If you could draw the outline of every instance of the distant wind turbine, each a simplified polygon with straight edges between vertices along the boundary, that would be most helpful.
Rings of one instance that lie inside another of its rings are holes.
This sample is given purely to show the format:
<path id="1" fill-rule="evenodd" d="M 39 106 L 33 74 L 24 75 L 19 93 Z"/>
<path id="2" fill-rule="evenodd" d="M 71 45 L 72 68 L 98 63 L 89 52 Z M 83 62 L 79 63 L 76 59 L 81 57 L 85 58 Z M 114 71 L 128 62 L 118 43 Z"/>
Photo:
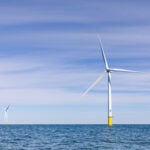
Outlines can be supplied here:
<path id="1" fill-rule="evenodd" d="M 4 112 L 4 120 L 5 124 L 6 124 L 10 123 L 8 121 L 8 111 L 10 107 L 10 103 L 6 108 Z"/>
<path id="2" fill-rule="evenodd" d="M 113 121 L 112 116 L 112 98 L 111 94 L 112 96 L 111 83 L 111 73 L 114 72 L 127 72 L 134 73 L 139 71 L 136 71 L 128 70 L 124 69 L 110 68 L 107 61 L 106 56 L 104 52 L 104 51 L 100 37 L 98 36 L 100 46 L 103 60 L 105 65 L 105 70 L 97 79 L 94 83 L 92 83 L 90 87 L 84 92 L 82 96 L 84 96 L 99 82 L 107 73 L 108 79 L 108 126 L 112 126 Z"/>

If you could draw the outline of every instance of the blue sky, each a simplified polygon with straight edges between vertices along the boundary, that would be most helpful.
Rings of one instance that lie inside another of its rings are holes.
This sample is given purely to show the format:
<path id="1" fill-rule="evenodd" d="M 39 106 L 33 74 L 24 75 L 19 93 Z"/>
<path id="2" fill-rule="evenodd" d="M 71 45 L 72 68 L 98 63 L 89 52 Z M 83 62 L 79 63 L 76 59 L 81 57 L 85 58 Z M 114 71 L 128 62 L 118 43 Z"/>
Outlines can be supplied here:
<path id="1" fill-rule="evenodd" d="M 96 123 L 100 124 L 107 123 L 107 83 L 105 78 L 83 99 L 80 98 L 81 95 L 87 88 L 98 76 L 104 70 L 104 66 L 99 48 L 97 34 L 101 35 L 103 44 L 110 66 L 120 68 L 139 70 L 144 73 L 136 74 L 116 73 L 112 74 L 113 99 L 113 109 L 114 123 L 150 123 L 149 117 L 150 111 L 149 107 L 150 103 L 150 47 L 150 13 L 149 8 L 150 2 L 146 0 L 140 1 L 121 1 L 117 0 L 111 1 L 107 0 L 79 0 L 75 1 L 71 0 L 34 0 L 18 1 L 14 0 L 10 1 L 0 1 L 0 70 L 0 123 L 3 123 L 4 108 L 10 103 L 9 117 L 10 123 L 59 123 Z"/>

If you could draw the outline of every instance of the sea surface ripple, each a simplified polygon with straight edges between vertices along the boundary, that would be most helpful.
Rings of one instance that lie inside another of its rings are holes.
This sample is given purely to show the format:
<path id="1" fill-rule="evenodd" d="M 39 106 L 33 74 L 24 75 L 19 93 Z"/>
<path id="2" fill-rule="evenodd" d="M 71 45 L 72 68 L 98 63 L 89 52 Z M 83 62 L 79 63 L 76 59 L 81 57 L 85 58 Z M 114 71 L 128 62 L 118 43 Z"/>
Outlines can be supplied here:
<path id="1" fill-rule="evenodd" d="M 114 125 L 113 127 L 109 127 L 106 125 L 0 125 L 0 150 L 81 150 L 109 150 L 131 150 L 129 149 L 136 150 L 150 150 L 150 125 Z"/>

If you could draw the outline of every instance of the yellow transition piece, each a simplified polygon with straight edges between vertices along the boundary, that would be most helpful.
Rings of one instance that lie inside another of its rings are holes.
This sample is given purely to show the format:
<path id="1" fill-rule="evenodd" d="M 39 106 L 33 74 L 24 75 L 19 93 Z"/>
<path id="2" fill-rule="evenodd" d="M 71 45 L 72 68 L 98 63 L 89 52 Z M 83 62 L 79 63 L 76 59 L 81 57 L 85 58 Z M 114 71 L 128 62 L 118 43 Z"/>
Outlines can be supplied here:
<path id="1" fill-rule="evenodd" d="M 108 126 L 112 126 L 112 116 L 110 117 L 109 115 L 108 120 Z"/>

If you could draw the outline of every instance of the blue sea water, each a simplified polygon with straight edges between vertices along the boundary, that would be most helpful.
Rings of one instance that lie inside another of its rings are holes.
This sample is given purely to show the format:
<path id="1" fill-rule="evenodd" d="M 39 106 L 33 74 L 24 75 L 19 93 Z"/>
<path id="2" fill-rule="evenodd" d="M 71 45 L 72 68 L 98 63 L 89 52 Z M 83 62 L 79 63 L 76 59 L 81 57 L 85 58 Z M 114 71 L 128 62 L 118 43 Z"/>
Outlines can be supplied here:
<path id="1" fill-rule="evenodd" d="M 114 125 L 113 127 L 109 127 L 106 125 L 0 125 L 0 150 L 81 150 L 103 150 L 107 149 L 114 150 L 131 150 L 129 149 L 136 150 L 150 150 L 150 125 Z"/>

